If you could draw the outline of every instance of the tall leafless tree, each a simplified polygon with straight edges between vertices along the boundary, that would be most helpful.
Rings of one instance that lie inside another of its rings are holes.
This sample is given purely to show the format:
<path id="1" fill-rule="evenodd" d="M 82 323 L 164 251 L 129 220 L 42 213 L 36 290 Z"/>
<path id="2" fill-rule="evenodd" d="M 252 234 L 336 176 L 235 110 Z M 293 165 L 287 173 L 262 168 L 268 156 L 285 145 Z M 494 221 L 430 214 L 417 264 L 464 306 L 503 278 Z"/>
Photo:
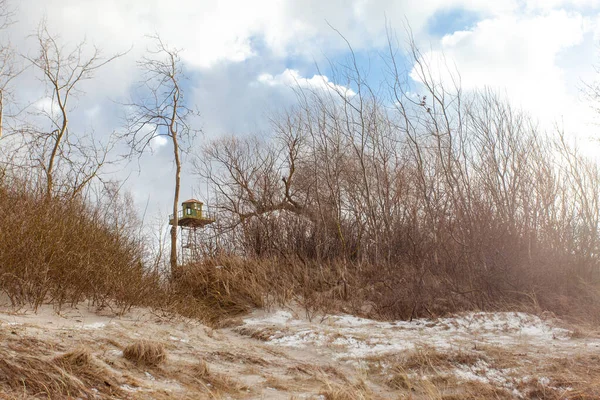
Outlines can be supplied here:
<path id="1" fill-rule="evenodd" d="M 188 120 L 197 113 L 187 106 L 182 85 L 185 78 L 179 50 L 170 47 L 157 35 L 150 38 L 155 42 L 154 48 L 150 49 L 138 64 L 143 73 L 144 78 L 140 84 L 132 101 L 126 105 L 129 111 L 126 119 L 127 129 L 124 138 L 131 149 L 130 156 L 136 155 L 141 156 L 149 147 L 152 140 L 159 137 L 168 138 L 172 144 L 175 167 L 173 202 L 173 223 L 170 233 L 171 242 L 170 257 L 171 273 L 175 272 L 178 264 L 177 255 L 177 244 L 178 210 L 182 164 L 182 154 L 185 150 L 185 143 L 189 143 L 199 130 L 192 129 Z"/>
<path id="2" fill-rule="evenodd" d="M 0 139 L 3 135 L 3 128 L 5 112 L 5 102 L 10 93 L 10 84 L 22 71 L 22 67 L 17 63 L 15 51 L 10 42 L 8 41 L 2 41 L 0 44 Z M 0 3 L 0 32 L 3 31 L 13 23 L 13 11 L 10 9 L 6 0 L 2 0 Z"/>
<path id="3" fill-rule="evenodd" d="M 60 38 L 50 33 L 45 22 L 42 21 L 35 36 L 38 46 L 37 54 L 24 56 L 32 68 L 42 74 L 40 79 L 46 87 L 46 97 L 41 101 L 42 106 L 29 113 L 30 120 L 25 122 L 19 130 L 24 136 L 24 141 L 34 166 L 42 170 L 45 183 L 45 193 L 47 197 L 59 194 L 73 197 L 77 195 L 95 178 L 99 176 L 100 171 L 107 163 L 107 157 L 115 141 L 102 142 L 94 138 L 92 134 L 78 134 L 71 131 L 70 116 L 77 97 L 82 94 L 81 87 L 84 81 L 92 79 L 97 70 L 123 54 L 117 54 L 106 58 L 102 57 L 100 50 L 94 46 L 88 46 L 84 40 L 70 49 L 60 43 Z"/>

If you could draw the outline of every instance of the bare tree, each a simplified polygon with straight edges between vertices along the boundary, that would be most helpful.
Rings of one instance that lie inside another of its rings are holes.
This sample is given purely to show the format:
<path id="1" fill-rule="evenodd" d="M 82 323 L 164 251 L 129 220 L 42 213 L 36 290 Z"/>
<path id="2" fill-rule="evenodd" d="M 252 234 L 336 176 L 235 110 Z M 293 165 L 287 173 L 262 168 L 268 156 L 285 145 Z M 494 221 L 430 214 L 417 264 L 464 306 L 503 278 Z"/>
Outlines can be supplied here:
<path id="1" fill-rule="evenodd" d="M 43 101 L 43 107 L 29 113 L 29 118 L 40 123 L 27 122 L 18 130 L 25 135 L 25 142 L 34 166 L 42 170 L 45 183 L 45 192 L 47 197 L 59 194 L 73 197 L 80 193 L 94 178 L 98 177 L 100 171 L 108 162 L 108 154 L 115 142 L 110 140 L 106 143 L 95 140 L 91 134 L 83 135 L 71 132 L 69 119 L 73 106 L 73 102 L 81 93 L 80 86 L 84 81 L 92 79 L 97 70 L 123 54 L 117 54 L 104 59 L 97 47 L 89 48 L 84 40 L 71 49 L 59 43 L 60 38 L 51 34 L 43 21 L 35 37 L 38 44 L 38 53 L 34 56 L 24 56 L 33 68 L 41 73 L 41 80 L 46 86 L 46 97 Z"/>
<path id="2" fill-rule="evenodd" d="M 14 79 L 23 71 L 17 64 L 14 50 L 9 41 L 0 43 L 0 138 L 2 138 L 3 132 L 3 127 L 5 111 L 5 101 L 10 93 L 10 82 Z M 9 7 L 6 0 L 0 0 L 0 31 L 4 31 L 9 26 L 13 23 L 13 12 Z"/>
<path id="3" fill-rule="evenodd" d="M 165 44 L 159 36 L 151 36 L 155 43 L 155 47 L 148 50 L 148 54 L 137 64 L 143 72 L 144 78 L 138 89 L 136 98 L 126 105 L 129 110 L 126 120 L 127 130 L 124 137 L 131 150 L 129 157 L 134 155 L 141 156 L 149 147 L 152 140 L 159 137 L 169 138 L 173 147 L 173 158 L 175 165 L 173 208 L 173 225 L 170 233 L 171 239 L 170 262 L 172 273 L 177 269 L 177 230 L 179 218 L 178 209 L 182 163 L 182 154 L 185 150 L 184 143 L 191 141 L 198 131 L 191 128 L 189 120 L 196 112 L 186 106 L 182 84 L 185 77 L 181 60 L 179 55 L 180 51 Z"/>

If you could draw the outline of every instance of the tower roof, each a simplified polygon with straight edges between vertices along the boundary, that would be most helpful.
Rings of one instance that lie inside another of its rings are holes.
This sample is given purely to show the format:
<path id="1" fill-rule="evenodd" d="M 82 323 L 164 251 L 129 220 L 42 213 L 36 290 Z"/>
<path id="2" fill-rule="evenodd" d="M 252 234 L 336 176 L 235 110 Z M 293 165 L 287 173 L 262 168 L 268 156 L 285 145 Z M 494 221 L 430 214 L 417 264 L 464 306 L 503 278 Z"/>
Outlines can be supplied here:
<path id="1" fill-rule="evenodd" d="M 187 200 L 183 202 L 182 203 L 182 204 L 191 203 L 198 203 L 203 204 L 202 202 L 196 199 L 192 198 L 192 199 Z"/>

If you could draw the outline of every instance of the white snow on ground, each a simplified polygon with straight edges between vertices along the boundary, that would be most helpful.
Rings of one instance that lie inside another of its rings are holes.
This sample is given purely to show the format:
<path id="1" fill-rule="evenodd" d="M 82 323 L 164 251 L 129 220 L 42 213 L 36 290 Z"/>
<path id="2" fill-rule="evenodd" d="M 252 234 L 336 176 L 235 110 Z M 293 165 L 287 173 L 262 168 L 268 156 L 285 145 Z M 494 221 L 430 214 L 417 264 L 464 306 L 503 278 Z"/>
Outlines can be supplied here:
<path id="1" fill-rule="evenodd" d="M 107 324 L 104 322 L 97 322 L 89 324 L 83 326 L 83 329 L 99 329 L 104 328 Z"/>
<path id="2" fill-rule="evenodd" d="M 270 328 L 274 333 L 268 340 L 271 344 L 289 347 L 308 347 L 317 348 L 333 353 L 334 358 L 341 359 L 363 358 L 426 346 L 442 349 L 460 348 L 466 345 L 489 344 L 506 345 L 531 341 L 538 343 L 569 339 L 569 331 L 549 324 L 536 316 L 514 312 L 486 313 L 470 313 L 451 318 L 442 318 L 435 320 L 420 319 L 411 321 L 381 322 L 347 315 L 329 316 L 318 322 L 311 322 L 293 317 L 292 313 L 285 311 L 279 311 L 268 315 L 244 320 L 245 325 L 255 328 Z"/>
<path id="3" fill-rule="evenodd" d="M 262 325 L 269 324 L 276 325 L 293 324 L 294 322 L 301 323 L 299 320 L 295 320 L 292 313 L 288 311 L 279 310 L 273 313 L 267 315 L 260 318 L 249 319 L 245 319 L 244 322 L 247 325 Z"/>
<path id="4" fill-rule="evenodd" d="M 477 381 L 491 384 L 495 386 L 503 387 L 512 391 L 515 395 L 519 396 L 522 394 L 515 388 L 516 384 L 527 379 L 526 377 L 515 377 L 516 371 L 510 368 L 502 369 L 498 369 L 491 367 L 486 361 L 480 360 L 473 366 L 459 365 L 454 371 L 455 376 L 465 381 Z"/>
<path id="5" fill-rule="evenodd" d="M 271 345 L 314 350 L 323 355 L 342 361 L 359 364 L 365 358 L 402 353 L 407 351 L 426 348 L 449 352 L 476 349 L 482 345 L 490 345 L 507 348 L 524 347 L 540 352 L 558 348 L 569 349 L 573 347 L 570 331 L 553 325 L 537 316 L 519 312 L 504 312 L 490 313 L 480 312 L 463 314 L 452 317 L 433 320 L 421 319 L 409 321 L 381 322 L 348 315 L 329 316 L 317 321 L 312 322 L 296 317 L 288 311 L 278 311 L 271 314 L 254 316 L 243 321 L 245 326 L 257 330 L 263 329 L 270 334 L 267 341 Z M 486 383 L 507 389 L 516 397 L 524 397 L 515 387 L 527 379 L 511 368 L 497 369 L 492 367 L 483 359 L 472 365 L 464 365 L 458 364 L 452 373 L 460 380 Z M 600 340 L 587 343 L 593 346 L 600 346 Z"/>

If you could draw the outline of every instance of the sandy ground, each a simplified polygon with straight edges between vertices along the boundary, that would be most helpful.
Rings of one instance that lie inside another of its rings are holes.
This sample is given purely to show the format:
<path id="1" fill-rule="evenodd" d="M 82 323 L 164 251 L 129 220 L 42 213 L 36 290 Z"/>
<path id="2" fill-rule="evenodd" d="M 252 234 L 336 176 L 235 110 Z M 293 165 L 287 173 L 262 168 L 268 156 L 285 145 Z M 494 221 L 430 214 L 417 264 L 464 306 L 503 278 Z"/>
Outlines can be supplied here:
<path id="1" fill-rule="evenodd" d="M 51 306 L 43 306 L 36 312 L 26 309 L 0 308 L 0 338 L 16 358 L 24 351 L 43 359 L 52 359 L 75 349 L 88 349 L 111 378 L 110 384 L 115 387 L 114 398 L 149 399 L 216 398 L 229 399 L 375 399 L 418 398 L 437 399 L 485 398 L 600 398 L 600 356 L 600 338 L 593 330 L 571 327 L 554 318 L 518 313 L 474 313 L 433 320 L 417 320 L 410 322 L 380 322 L 344 315 L 315 317 L 309 322 L 299 310 L 258 310 L 226 328 L 213 330 L 195 321 L 146 309 L 135 309 L 120 317 L 108 310 L 96 310 L 82 305 L 56 313 Z M 139 366 L 123 358 L 123 348 L 142 338 L 164 344 L 168 360 L 156 367 Z M 0 398 L 25 397 L 3 389 L 5 383 L 0 375 Z M 91 398 L 100 388 L 90 388 Z M 200 367 L 207 367 L 209 372 L 198 373 Z"/>

